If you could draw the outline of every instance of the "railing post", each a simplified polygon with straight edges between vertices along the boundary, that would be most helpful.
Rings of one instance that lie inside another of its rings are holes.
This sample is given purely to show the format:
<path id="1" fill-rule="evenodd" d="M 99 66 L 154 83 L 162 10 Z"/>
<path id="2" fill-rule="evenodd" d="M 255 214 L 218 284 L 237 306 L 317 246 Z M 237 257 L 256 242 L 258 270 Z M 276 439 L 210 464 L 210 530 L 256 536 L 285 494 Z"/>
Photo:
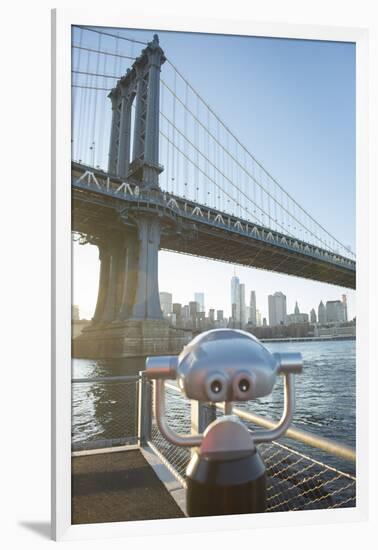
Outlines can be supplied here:
<path id="1" fill-rule="evenodd" d="M 215 406 L 210 404 L 192 400 L 191 403 L 191 433 L 194 434 L 203 433 L 206 428 L 212 421 L 216 419 L 216 410 Z"/>
<path id="2" fill-rule="evenodd" d="M 139 401 L 138 414 L 138 436 L 139 446 L 144 446 L 151 438 L 152 416 L 152 394 L 150 381 L 147 379 L 145 371 L 140 371 L 139 386 L 139 396 L 138 403 Z"/>

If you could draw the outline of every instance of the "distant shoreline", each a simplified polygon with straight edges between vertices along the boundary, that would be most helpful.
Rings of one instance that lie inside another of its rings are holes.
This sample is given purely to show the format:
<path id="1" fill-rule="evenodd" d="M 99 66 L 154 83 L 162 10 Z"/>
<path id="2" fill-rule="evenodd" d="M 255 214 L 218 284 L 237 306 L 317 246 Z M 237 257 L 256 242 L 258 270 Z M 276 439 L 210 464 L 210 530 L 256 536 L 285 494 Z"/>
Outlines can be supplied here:
<path id="1" fill-rule="evenodd" d="M 356 337 L 353 335 L 342 335 L 338 336 L 330 336 L 308 337 L 296 337 L 274 338 L 261 338 L 260 341 L 265 343 L 272 342 L 303 342 L 326 341 L 335 341 L 352 340 L 356 340 Z"/>

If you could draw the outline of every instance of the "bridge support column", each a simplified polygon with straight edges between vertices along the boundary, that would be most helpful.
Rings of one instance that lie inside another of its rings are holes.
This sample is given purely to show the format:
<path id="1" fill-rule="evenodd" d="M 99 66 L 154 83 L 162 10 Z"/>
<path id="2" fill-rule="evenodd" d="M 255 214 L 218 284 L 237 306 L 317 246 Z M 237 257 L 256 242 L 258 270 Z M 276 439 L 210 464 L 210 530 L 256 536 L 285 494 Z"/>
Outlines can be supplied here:
<path id="1" fill-rule="evenodd" d="M 117 319 L 120 321 L 125 321 L 131 317 L 135 298 L 135 292 L 138 274 L 138 238 L 136 232 L 132 231 L 133 232 L 128 232 L 125 238 L 125 252 L 122 270 L 123 270 L 123 277 L 121 282 L 120 297 L 120 301 Z"/>
<path id="2" fill-rule="evenodd" d="M 137 273 L 138 273 L 136 286 L 135 297 L 132 313 L 132 319 L 155 319 L 159 320 L 163 319 L 160 303 L 158 283 L 158 254 L 160 242 L 160 225 L 158 220 L 147 217 L 143 217 L 138 220 L 138 231 L 139 249 Z"/>
<path id="3" fill-rule="evenodd" d="M 100 272 L 99 281 L 99 285 L 97 301 L 95 312 L 92 320 L 94 324 L 100 323 L 102 320 L 107 297 L 108 288 L 109 284 L 110 262 L 110 255 L 109 251 L 104 243 L 99 245 Z"/>
<path id="4" fill-rule="evenodd" d="M 102 316 L 103 323 L 112 323 L 116 318 L 117 305 L 119 294 L 119 283 L 122 276 L 122 262 L 124 254 L 124 250 L 122 245 L 122 241 L 118 238 L 109 244 L 109 249 L 110 261 L 109 272 L 106 299 Z"/>

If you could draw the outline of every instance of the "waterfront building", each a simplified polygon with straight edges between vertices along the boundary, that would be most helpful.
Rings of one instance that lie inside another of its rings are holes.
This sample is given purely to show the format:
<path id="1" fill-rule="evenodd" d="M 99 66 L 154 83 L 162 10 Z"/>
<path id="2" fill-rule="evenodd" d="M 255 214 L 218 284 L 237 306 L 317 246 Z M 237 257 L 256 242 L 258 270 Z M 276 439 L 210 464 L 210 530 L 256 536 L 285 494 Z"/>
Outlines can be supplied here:
<path id="1" fill-rule="evenodd" d="M 209 318 L 210 322 L 214 324 L 215 320 L 215 311 L 214 309 L 210 309 L 209 312 Z"/>
<path id="2" fill-rule="evenodd" d="M 184 305 L 182 308 L 182 318 L 184 319 L 188 319 L 190 318 L 189 305 Z"/>
<path id="3" fill-rule="evenodd" d="M 272 295 L 268 295 L 268 302 L 269 324 L 271 326 L 275 326 L 282 325 L 286 323 L 287 310 L 286 301 L 286 296 L 281 292 L 276 292 Z"/>
<path id="4" fill-rule="evenodd" d="M 170 322 L 170 323 L 172 326 L 176 326 L 177 322 L 177 319 L 176 314 L 172 312 L 172 313 L 169 314 L 168 317 L 167 317 Z"/>
<path id="5" fill-rule="evenodd" d="M 266 327 L 267 325 L 267 320 L 264 316 L 262 323 L 262 326 Z"/>
<path id="6" fill-rule="evenodd" d="M 251 291 L 250 294 L 249 315 L 249 321 L 252 325 L 257 326 L 257 318 L 256 299 L 256 295 L 255 291 Z"/>
<path id="7" fill-rule="evenodd" d="M 168 317 L 172 312 L 172 294 L 167 292 L 161 292 L 159 293 L 160 299 L 160 304 L 162 312 L 164 317 Z"/>
<path id="8" fill-rule="evenodd" d="M 198 307 L 197 311 L 200 312 L 205 312 L 205 297 L 203 292 L 196 292 L 194 295 L 194 301 L 196 301 L 198 305 Z"/>
<path id="9" fill-rule="evenodd" d="M 345 312 L 343 303 L 339 300 L 335 300 L 331 301 L 326 301 L 326 321 L 329 323 L 333 323 L 344 322 L 345 318 Z"/>
<path id="10" fill-rule="evenodd" d="M 344 321 L 346 322 L 348 321 L 347 304 L 347 297 L 344 293 L 342 296 L 342 302 L 344 310 Z"/>
<path id="11" fill-rule="evenodd" d="M 322 301 L 321 301 L 318 307 L 318 323 L 321 325 L 326 323 L 326 309 Z"/>
<path id="12" fill-rule="evenodd" d="M 246 323 L 250 323 L 250 306 L 246 305 L 245 309 L 246 313 Z"/>
<path id="13" fill-rule="evenodd" d="M 256 309 L 256 326 L 262 326 L 262 316 L 260 310 Z"/>
<path id="14" fill-rule="evenodd" d="M 182 305 L 179 303 L 173 303 L 172 308 L 172 313 L 175 314 L 176 318 L 176 322 L 180 322 L 182 317 Z"/>
<path id="15" fill-rule="evenodd" d="M 317 319 L 315 310 L 316 309 L 312 308 L 310 314 L 310 321 L 312 324 L 316 324 L 317 323 Z"/>
<path id="16" fill-rule="evenodd" d="M 217 321 L 223 321 L 224 319 L 224 314 L 223 310 L 217 310 Z"/>
<path id="17" fill-rule="evenodd" d="M 287 325 L 298 324 L 304 324 L 308 323 L 309 319 L 309 318 L 307 313 L 301 313 L 299 309 L 298 303 L 296 301 L 294 312 L 293 314 L 288 314 L 286 317 L 286 323 Z"/>
<path id="18" fill-rule="evenodd" d="M 206 317 L 206 316 L 205 312 L 199 311 L 197 311 L 197 315 L 196 316 L 199 321 L 205 321 Z"/>
<path id="19" fill-rule="evenodd" d="M 190 302 L 189 303 L 189 317 L 193 320 L 197 319 L 198 305 L 197 301 L 192 301 Z"/>

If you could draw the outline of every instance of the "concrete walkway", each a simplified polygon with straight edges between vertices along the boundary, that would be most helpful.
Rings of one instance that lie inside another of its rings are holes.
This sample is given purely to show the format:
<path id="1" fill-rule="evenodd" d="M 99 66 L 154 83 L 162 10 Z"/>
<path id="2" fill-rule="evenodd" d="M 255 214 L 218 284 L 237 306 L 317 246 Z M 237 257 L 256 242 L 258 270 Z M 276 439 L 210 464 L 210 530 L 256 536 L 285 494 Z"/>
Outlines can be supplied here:
<path id="1" fill-rule="evenodd" d="M 127 451 L 86 454 L 72 457 L 72 524 L 80 524 L 175 518 L 184 517 L 184 514 L 155 472 L 139 450 L 127 450 Z"/>

